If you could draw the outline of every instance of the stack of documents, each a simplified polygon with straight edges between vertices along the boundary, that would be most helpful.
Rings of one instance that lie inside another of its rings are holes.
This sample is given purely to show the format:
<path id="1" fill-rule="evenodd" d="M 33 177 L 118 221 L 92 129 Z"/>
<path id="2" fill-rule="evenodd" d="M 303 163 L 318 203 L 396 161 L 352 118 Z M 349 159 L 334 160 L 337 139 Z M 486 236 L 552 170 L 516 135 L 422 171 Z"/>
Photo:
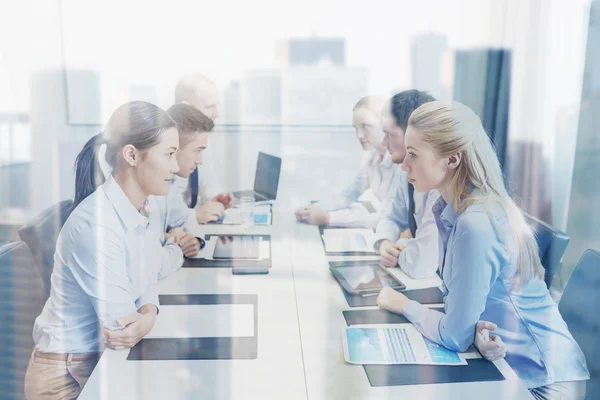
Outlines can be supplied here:
<path id="1" fill-rule="evenodd" d="M 458 366 L 459 365 L 468 365 L 464 358 L 457 353 L 449 350 L 442 346 L 432 342 L 422 336 L 412 324 L 378 324 L 374 325 L 355 325 L 343 329 L 343 340 L 345 361 L 354 364 L 417 364 Z"/>
<path id="2" fill-rule="evenodd" d="M 325 244 L 325 250 L 328 252 L 366 252 L 376 254 L 376 252 L 373 247 L 375 240 L 375 234 L 373 230 L 369 229 L 324 229 L 322 237 Z"/>

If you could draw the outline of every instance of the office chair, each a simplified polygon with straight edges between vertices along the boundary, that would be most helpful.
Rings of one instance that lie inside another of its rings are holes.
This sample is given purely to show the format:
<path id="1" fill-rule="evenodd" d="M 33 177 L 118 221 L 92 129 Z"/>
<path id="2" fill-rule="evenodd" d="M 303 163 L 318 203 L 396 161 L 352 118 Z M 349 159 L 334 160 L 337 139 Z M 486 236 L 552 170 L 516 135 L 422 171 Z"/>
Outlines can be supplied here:
<path id="1" fill-rule="evenodd" d="M 581 348 L 586 358 L 591 378 L 587 383 L 586 399 L 600 399 L 600 342 L 598 338 L 600 334 L 600 320 L 597 315 L 600 308 L 600 252 L 589 249 L 583 255 L 576 266 L 558 305 L 560 313 L 567 324 L 571 333 Z"/>
<path id="2" fill-rule="evenodd" d="M 19 235 L 22 241 L 26 242 L 31 251 L 43 283 L 44 287 L 45 298 L 48 298 L 50 293 L 50 279 L 54 264 L 54 254 L 59 232 L 70 214 L 73 204 L 71 200 L 66 200 L 58 203 L 47 209 L 30 221 L 19 230 Z"/>

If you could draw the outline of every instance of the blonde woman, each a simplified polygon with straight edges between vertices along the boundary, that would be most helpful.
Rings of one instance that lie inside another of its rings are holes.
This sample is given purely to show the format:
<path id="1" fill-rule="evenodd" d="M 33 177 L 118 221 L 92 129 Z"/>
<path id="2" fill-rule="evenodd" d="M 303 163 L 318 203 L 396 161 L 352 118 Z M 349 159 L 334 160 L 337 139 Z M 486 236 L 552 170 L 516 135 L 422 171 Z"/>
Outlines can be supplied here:
<path id="1" fill-rule="evenodd" d="M 498 324 L 497 332 L 506 343 L 506 360 L 535 397 L 541 399 L 579 399 L 585 396 L 585 380 L 590 379 L 584 355 L 570 333 L 545 285 L 536 241 L 520 210 L 507 193 L 503 181 L 500 166 L 492 145 L 475 113 L 460 103 L 448 104 L 436 101 L 421 105 L 410 117 L 405 140 L 407 155 L 402 166 L 417 191 L 438 190 L 441 196 L 433 209 L 440 236 L 440 264 L 445 302 L 445 314 L 428 308 L 388 288 L 384 288 L 378 298 L 379 307 L 405 315 L 425 337 L 452 350 L 465 351 L 474 340 L 477 320 L 482 319 Z"/>
<path id="2" fill-rule="evenodd" d="M 364 151 L 360 171 L 352 183 L 342 194 L 330 199 L 323 200 L 309 206 L 302 207 L 295 211 L 297 220 L 313 225 L 326 225 L 342 227 L 358 227 L 375 228 L 378 222 L 385 214 L 385 210 L 395 195 L 401 170 L 394 163 L 383 142 L 384 134 L 381 125 L 381 112 L 386 100 L 385 98 L 377 96 L 366 96 L 359 100 L 353 109 L 353 125 L 356 131 L 357 138 Z M 382 206 L 379 212 L 368 213 L 363 207 L 351 207 L 369 187 Z"/>

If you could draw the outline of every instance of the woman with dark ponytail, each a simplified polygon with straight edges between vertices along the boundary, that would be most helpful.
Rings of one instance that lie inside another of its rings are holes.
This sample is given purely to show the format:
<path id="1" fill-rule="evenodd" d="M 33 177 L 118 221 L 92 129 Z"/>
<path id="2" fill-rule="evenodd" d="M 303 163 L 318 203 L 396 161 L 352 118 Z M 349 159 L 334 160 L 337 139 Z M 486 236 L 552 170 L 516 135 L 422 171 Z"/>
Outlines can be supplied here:
<path id="1" fill-rule="evenodd" d="M 120 106 L 112 115 L 106 125 L 104 133 L 96 135 L 86 143 L 76 160 L 76 178 L 74 208 L 59 235 L 55 253 L 50 295 L 41 314 L 36 320 L 33 334 L 35 345 L 25 379 L 25 393 L 28 399 L 70 399 L 78 396 L 94 368 L 105 345 L 117 350 L 131 348 L 153 328 L 158 309 L 158 296 L 156 288 L 157 267 L 147 245 L 148 211 L 148 199 L 149 195 L 164 196 L 169 192 L 174 175 L 179 169 L 175 156 L 179 143 L 176 124 L 165 111 L 150 103 L 137 101 Z M 106 143 L 106 159 L 113 171 L 104 181 L 96 156 L 99 147 Z"/>

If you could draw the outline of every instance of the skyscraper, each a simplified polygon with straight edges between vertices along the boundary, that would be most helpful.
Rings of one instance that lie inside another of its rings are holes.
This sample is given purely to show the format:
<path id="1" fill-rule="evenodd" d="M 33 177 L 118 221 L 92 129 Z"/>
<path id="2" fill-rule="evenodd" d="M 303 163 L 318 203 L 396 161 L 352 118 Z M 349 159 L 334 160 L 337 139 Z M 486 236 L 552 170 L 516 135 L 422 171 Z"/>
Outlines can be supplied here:
<path id="1" fill-rule="evenodd" d="M 429 91 L 436 98 L 445 100 L 448 95 L 448 89 L 443 85 L 442 76 L 443 57 L 448 48 L 446 36 L 433 33 L 427 33 L 413 37 L 411 53 L 412 75 L 412 87 L 416 89 Z"/>
<path id="2" fill-rule="evenodd" d="M 367 95 L 367 69 L 345 66 L 345 38 L 291 38 L 287 40 L 278 41 L 276 45 L 275 59 L 280 68 L 271 68 L 255 69 L 246 71 L 241 83 L 242 119 L 244 124 L 322 125 L 350 125 L 350 116 L 353 105 L 363 96 Z"/>
<path id="3" fill-rule="evenodd" d="M 277 45 L 278 47 L 276 56 L 283 65 L 296 66 L 318 65 L 323 63 L 338 66 L 344 66 L 346 61 L 345 46 L 345 38 L 328 38 L 312 37 L 310 38 L 292 38 L 288 40 L 279 41 Z"/>

